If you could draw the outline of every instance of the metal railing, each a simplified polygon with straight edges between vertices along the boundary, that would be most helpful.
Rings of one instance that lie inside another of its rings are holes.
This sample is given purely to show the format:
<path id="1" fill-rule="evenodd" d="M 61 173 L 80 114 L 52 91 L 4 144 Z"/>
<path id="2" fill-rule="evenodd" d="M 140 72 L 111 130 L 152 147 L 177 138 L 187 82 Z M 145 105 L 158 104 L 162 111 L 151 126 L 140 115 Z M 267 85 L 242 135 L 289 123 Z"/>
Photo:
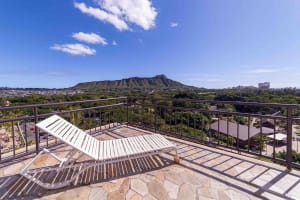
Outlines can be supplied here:
<path id="1" fill-rule="evenodd" d="M 220 101 L 206 100 L 182 99 L 170 99 L 166 98 L 154 99 L 135 97 L 128 98 L 129 114 L 128 124 L 142 128 L 196 142 L 222 149 L 229 150 L 271 160 L 278 163 L 283 164 L 289 169 L 293 167 L 300 168 L 300 162 L 292 159 L 294 153 L 300 154 L 300 150 L 298 146 L 300 139 L 293 127 L 297 127 L 300 121 L 298 117 L 300 114 L 300 105 L 296 104 L 263 103 L 251 102 Z M 273 121 L 274 127 L 268 128 L 269 133 L 265 133 L 266 127 L 264 127 L 264 122 Z M 283 140 L 276 139 L 278 132 L 287 137 Z M 235 135 L 230 132 L 232 126 L 236 128 Z M 252 129 L 258 131 L 258 134 L 251 136 Z M 217 124 L 216 129 L 212 129 L 213 121 Z M 241 140 L 242 133 L 247 137 L 246 140 Z M 241 111 L 227 111 L 231 108 L 236 108 L 232 110 L 243 110 Z M 239 122 L 238 118 L 243 118 L 244 123 Z M 251 123 L 257 119 L 256 127 Z M 254 108 L 255 112 L 246 112 Z M 214 106 L 218 109 L 209 109 Z M 272 115 L 275 112 L 281 115 Z M 219 129 L 223 128 L 223 132 Z"/>
<path id="2" fill-rule="evenodd" d="M 113 98 L 78 101 L 63 102 L 40 104 L 15 106 L 9 107 L 1 107 L 0 110 L 2 116 L 0 119 L 0 131 L 2 128 L 2 132 L 6 131 L 6 134 L 2 133 L 0 139 L 0 163 L 33 153 L 39 153 L 41 148 L 54 146 L 61 143 L 46 133 L 42 132 L 34 126 L 35 124 L 51 115 L 56 114 L 60 115 L 67 119 L 81 128 L 88 131 L 88 133 L 92 134 L 103 130 L 103 128 L 110 128 L 123 123 L 126 121 L 126 107 L 127 97 L 120 97 L 118 98 Z"/>
<path id="3" fill-rule="evenodd" d="M 97 133 L 103 131 L 103 128 L 110 128 L 121 124 L 125 124 L 184 139 L 221 149 L 228 150 L 261 158 L 266 158 L 285 165 L 289 170 L 293 167 L 300 168 L 299 161 L 293 160 L 293 153 L 300 153 L 298 149 L 298 143 L 300 140 L 296 133 L 296 128 L 300 121 L 300 105 L 294 104 L 261 103 L 251 102 L 219 101 L 206 100 L 156 98 L 127 97 L 76 101 L 6 107 L 0 108 L 0 112 L 2 116 L 0 120 L 0 163 L 33 153 L 38 153 L 42 147 L 54 146 L 60 144 L 55 138 L 35 128 L 35 124 L 39 121 L 55 113 L 60 115 L 91 134 Z M 273 122 L 274 127 L 269 128 L 269 133 L 265 134 L 265 122 Z M 285 142 L 276 140 L 276 136 L 279 132 L 286 136 Z M 8 137 L 1 133 L 1 128 L 9 132 Z M 257 131 L 256 135 L 252 135 L 253 130 Z M 275 112 L 281 115 L 272 115 Z M 215 129 L 211 126 L 215 124 Z"/>

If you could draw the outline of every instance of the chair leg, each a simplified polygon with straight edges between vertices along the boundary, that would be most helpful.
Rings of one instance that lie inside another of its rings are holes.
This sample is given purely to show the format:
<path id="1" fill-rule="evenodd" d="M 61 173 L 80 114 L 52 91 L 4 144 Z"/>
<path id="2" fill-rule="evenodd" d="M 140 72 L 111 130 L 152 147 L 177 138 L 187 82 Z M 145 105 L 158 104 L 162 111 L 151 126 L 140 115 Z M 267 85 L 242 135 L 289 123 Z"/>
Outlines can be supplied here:
<path id="1" fill-rule="evenodd" d="M 33 163 L 43 154 L 47 154 L 51 156 L 57 160 L 61 163 L 63 160 L 61 159 L 57 156 L 49 151 L 48 149 L 44 148 L 43 150 L 39 152 L 39 154 L 34 157 L 34 159 L 29 162 L 21 172 L 23 175 L 23 173 L 27 173 L 28 170 Z"/>
<path id="2" fill-rule="evenodd" d="M 36 155 L 34 159 L 29 162 L 21 172 L 21 176 L 22 175 L 31 181 L 39 185 L 44 188 L 49 189 L 54 189 L 58 187 L 56 186 L 58 185 L 54 184 L 45 183 L 36 178 L 35 176 L 31 174 L 31 170 L 29 169 L 32 164 L 43 154 L 47 154 L 51 156 L 55 159 L 59 161 L 60 163 L 64 161 L 57 156 L 49 151 L 49 150 L 45 148 L 41 151 L 40 151 L 38 155 Z M 69 183 L 63 183 L 58 186 L 61 187 L 65 186 Z M 43 169 L 39 170 L 34 170 L 37 172 L 35 173 L 42 172 L 43 172 Z M 59 170 L 59 168 L 55 169 L 58 170 Z"/>
<path id="3" fill-rule="evenodd" d="M 61 188 L 67 186 L 76 181 L 83 172 L 87 169 L 94 165 L 84 165 L 80 166 L 79 170 L 75 173 L 67 180 L 61 181 L 57 183 L 47 183 L 42 181 L 35 177 L 34 173 L 44 172 L 46 170 L 42 169 L 37 169 L 33 170 L 33 171 L 29 169 L 32 164 L 43 154 L 47 154 L 58 160 L 60 163 L 60 165 L 52 169 L 56 171 L 56 173 L 60 173 L 60 171 L 72 167 L 72 165 L 68 166 L 66 166 L 66 164 L 65 159 L 61 159 L 53 153 L 46 149 L 43 149 L 31 162 L 27 164 L 25 168 L 22 170 L 21 175 L 22 175 L 31 181 L 46 189 L 56 189 Z"/>
<path id="4" fill-rule="evenodd" d="M 178 164 L 180 163 L 180 158 L 178 154 L 177 149 L 175 149 L 174 162 Z"/>

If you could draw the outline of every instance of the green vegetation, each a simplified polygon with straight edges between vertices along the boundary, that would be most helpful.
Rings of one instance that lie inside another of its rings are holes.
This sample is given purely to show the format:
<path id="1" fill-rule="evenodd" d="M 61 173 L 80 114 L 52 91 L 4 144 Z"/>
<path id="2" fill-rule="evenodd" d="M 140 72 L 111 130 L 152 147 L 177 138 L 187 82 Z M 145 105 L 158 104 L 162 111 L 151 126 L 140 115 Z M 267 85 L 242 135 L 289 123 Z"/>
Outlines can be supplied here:
<path id="1" fill-rule="evenodd" d="M 297 152 L 293 150 L 292 153 L 292 162 L 299 163 L 300 163 L 300 153 L 297 153 Z M 284 152 L 279 152 L 275 154 L 276 157 L 281 159 L 286 160 L 287 153 L 285 152 L 287 151 L 282 151 Z"/>
<path id="2" fill-rule="evenodd" d="M 187 99 L 227 101 L 259 102 L 270 103 L 300 103 L 300 90 L 294 88 L 262 90 L 256 88 L 211 90 L 187 86 L 181 83 L 172 80 L 163 75 L 159 75 L 152 78 L 140 78 L 136 77 L 117 81 L 102 81 L 77 84 L 73 89 L 79 89 L 87 92 L 84 93 L 71 95 L 35 95 L 20 97 L 0 97 L 0 103 L 8 100 L 11 102 L 11 106 L 72 101 L 77 101 L 124 96 L 129 96 L 132 106 L 129 107 L 128 120 L 131 124 L 142 125 L 153 129 L 164 131 L 175 134 L 197 138 L 201 140 L 206 140 L 209 136 L 212 141 L 235 147 L 237 143 L 236 139 L 231 137 L 217 137 L 214 135 L 209 135 L 209 124 L 218 118 L 246 125 L 248 124 L 248 117 L 242 116 L 211 114 L 196 111 L 184 110 L 182 108 L 205 109 L 214 109 L 233 112 L 271 114 L 280 111 L 280 115 L 286 115 L 286 110 L 282 108 L 236 105 L 229 104 L 199 103 L 188 101 L 182 101 L 182 99 Z M 126 107 L 121 107 L 112 110 L 108 109 L 83 111 L 65 114 L 65 117 L 73 123 L 83 129 L 88 129 L 111 122 L 123 122 L 127 121 Z M 88 103 L 58 106 L 39 107 L 38 113 L 41 114 L 72 110 L 83 108 L 93 107 L 113 103 L 117 103 L 117 101 L 106 102 Z M 22 109 L 10 111 L 0 111 L 1 118 L 11 118 L 29 115 L 33 116 L 33 109 Z M 264 148 L 264 142 L 267 138 L 253 137 L 251 140 L 250 150 L 257 151 Z M 9 132 L 11 128 L 11 123 L 1 123 Z M 246 149 L 248 148 L 247 144 L 241 144 L 239 141 L 239 147 Z M 300 112 L 296 110 L 292 113 L 299 118 Z M 287 123 L 276 122 L 283 128 Z M 146 101 L 134 97 L 147 97 Z M 146 106 L 157 103 L 158 107 Z M 297 132 L 300 136 L 300 128 Z"/>

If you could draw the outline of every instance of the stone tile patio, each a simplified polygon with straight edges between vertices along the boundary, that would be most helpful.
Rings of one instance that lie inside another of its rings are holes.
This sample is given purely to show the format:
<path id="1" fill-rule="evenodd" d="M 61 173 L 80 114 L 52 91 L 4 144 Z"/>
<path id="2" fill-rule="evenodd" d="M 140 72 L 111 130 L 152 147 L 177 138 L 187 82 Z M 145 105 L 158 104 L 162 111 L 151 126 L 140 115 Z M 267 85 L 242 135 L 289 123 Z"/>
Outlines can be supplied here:
<path id="1" fill-rule="evenodd" d="M 166 154 L 159 156 L 155 156 L 102 166 L 92 168 L 80 176 L 79 180 L 72 185 L 62 189 L 47 191 L 37 185 L 30 182 L 18 174 L 25 164 L 31 160 L 32 156 L 23 157 L 13 162 L 5 163 L 0 166 L 0 199 L 93 199 L 150 199 L 148 200 L 179 199 L 189 200 L 198 199 L 271 199 L 300 199 L 300 172 L 294 170 L 290 172 L 286 171 L 284 167 L 279 165 L 262 161 L 249 157 L 210 147 L 205 146 L 174 138 L 168 137 L 168 139 L 177 145 L 180 157 L 182 158 L 180 164 L 174 164 L 172 160 L 172 155 Z M 124 137 L 128 137 L 141 134 L 147 134 L 150 132 L 131 127 L 121 126 L 100 132 L 97 136 L 100 139 L 110 139 Z M 35 167 L 41 167 L 57 164 L 51 158 L 44 156 L 35 163 Z M 53 151 L 62 157 L 69 148 L 63 145 L 53 148 Z M 93 162 L 84 157 L 80 157 L 79 162 Z M 41 178 L 47 179 L 46 175 Z"/>

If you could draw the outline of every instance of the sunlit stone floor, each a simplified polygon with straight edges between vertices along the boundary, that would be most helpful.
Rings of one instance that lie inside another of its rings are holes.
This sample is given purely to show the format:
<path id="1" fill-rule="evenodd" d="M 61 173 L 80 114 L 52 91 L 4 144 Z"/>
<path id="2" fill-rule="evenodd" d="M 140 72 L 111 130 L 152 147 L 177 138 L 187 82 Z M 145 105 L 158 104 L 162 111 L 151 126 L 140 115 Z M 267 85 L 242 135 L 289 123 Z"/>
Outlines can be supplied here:
<path id="1" fill-rule="evenodd" d="M 273 199 L 300 199 L 300 172 L 294 170 L 290 172 L 286 171 L 284 167 L 279 165 L 262 161 L 249 157 L 214 148 L 201 145 L 170 137 L 166 137 L 177 145 L 178 151 L 181 158 L 180 164 L 175 164 L 172 160 L 172 155 L 166 154 L 113 164 L 100 167 L 96 168 L 92 168 L 82 175 L 74 185 L 58 190 L 45 190 L 37 185 L 29 181 L 18 174 L 23 167 L 32 159 L 32 155 L 18 159 L 14 162 L 10 162 L 0 165 L 0 199 L 102 199 L 156 199 L 160 200 L 167 199 L 182 199 L 186 200 L 193 199 Z M 98 133 L 97 136 L 101 140 L 132 136 L 142 134 L 149 134 L 149 132 L 136 128 L 123 126 L 119 126 Z M 51 157 L 43 156 L 34 163 L 35 167 L 41 167 L 58 164 Z M 61 157 L 71 148 L 61 145 L 51 149 Z M 79 158 L 79 162 L 93 162 L 84 156 Z"/>

